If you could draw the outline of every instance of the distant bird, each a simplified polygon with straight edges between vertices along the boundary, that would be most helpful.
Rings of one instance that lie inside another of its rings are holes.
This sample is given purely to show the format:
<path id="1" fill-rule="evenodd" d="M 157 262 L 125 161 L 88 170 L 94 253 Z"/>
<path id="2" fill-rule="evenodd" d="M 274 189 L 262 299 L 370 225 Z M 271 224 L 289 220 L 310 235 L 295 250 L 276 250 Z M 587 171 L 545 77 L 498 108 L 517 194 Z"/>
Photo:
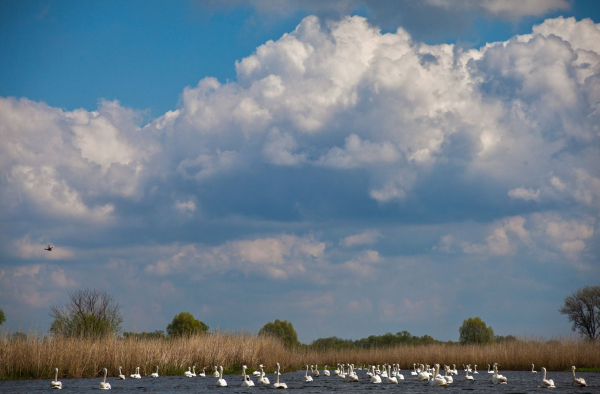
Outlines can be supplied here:
<path id="1" fill-rule="evenodd" d="M 320 375 L 318 368 L 318 365 L 315 365 L 314 370 L 312 371 L 312 375 L 315 377 L 319 377 Z M 311 365 L 311 370 L 312 370 L 312 366 Z"/>
<path id="2" fill-rule="evenodd" d="M 539 387 L 551 388 L 555 388 L 554 381 L 551 379 L 546 379 L 546 369 L 545 367 L 541 367 L 543 368 L 541 369 L 543 373 L 542 386 Z"/>
<path id="3" fill-rule="evenodd" d="M 534 364 L 532 364 L 532 368 L 531 372 L 533 373 L 537 373 L 537 372 L 534 367 Z"/>
<path id="4" fill-rule="evenodd" d="M 479 372 L 477 370 L 477 365 L 474 365 L 474 369 L 473 374 L 479 374 Z"/>
<path id="5" fill-rule="evenodd" d="M 103 368 L 104 375 L 104 379 L 103 382 L 100 382 L 99 389 L 104 390 L 110 390 L 111 388 L 111 384 L 106 382 L 107 373 L 107 369 L 105 368 Z"/>
<path id="6" fill-rule="evenodd" d="M 330 371 L 326 368 L 328 368 L 328 365 L 325 365 L 323 374 L 325 375 L 323 376 L 330 376 Z"/>
<path id="7" fill-rule="evenodd" d="M 150 376 L 154 378 L 160 377 L 159 376 L 158 372 L 159 368 L 160 367 L 156 366 L 157 369 L 156 372 L 152 373 Z"/>
<path id="8" fill-rule="evenodd" d="M 49 244 L 48 244 L 46 248 L 44 250 L 48 251 L 52 251 L 54 247 Z"/>
<path id="9" fill-rule="evenodd" d="M 54 381 L 51 381 L 51 388 L 54 389 L 62 389 L 62 384 L 59 380 L 58 382 L 58 368 L 55 368 L 55 377 Z"/>
<path id="10" fill-rule="evenodd" d="M 218 378 L 220 376 L 219 373 L 218 368 L 215 364 L 214 369 L 213 376 Z"/>
<path id="11" fill-rule="evenodd" d="M 198 373 L 198 376 L 201 377 L 205 377 L 206 375 L 205 371 L 206 367 L 203 367 L 203 369 L 201 373 Z"/>
<path id="12" fill-rule="evenodd" d="M 576 378 L 575 373 L 576 366 L 572 366 L 571 369 L 572 369 L 573 379 L 572 385 L 575 386 L 583 387 L 588 386 L 583 378 Z"/>
<path id="13" fill-rule="evenodd" d="M 188 371 L 185 371 L 184 374 L 185 377 L 193 377 L 192 370 L 191 372 L 191 367 L 188 367 Z"/>
<path id="14" fill-rule="evenodd" d="M 140 376 L 139 371 L 140 367 L 136 367 L 136 373 L 130 375 L 131 378 L 137 379 L 141 379 L 141 374 Z"/>
<path id="15" fill-rule="evenodd" d="M 371 367 L 372 371 L 372 376 L 370 380 L 371 383 L 376 384 L 381 384 L 382 382 L 382 380 L 380 376 L 376 374 L 375 366 L 374 365 Z"/>
<path id="16" fill-rule="evenodd" d="M 431 376 L 431 380 L 429 380 L 429 384 L 433 386 L 447 386 L 448 382 L 439 374 L 440 365 L 435 363 L 435 367 L 434 371 Z"/>
<path id="17" fill-rule="evenodd" d="M 120 365 L 119 370 L 119 379 L 124 380 L 126 379 L 125 375 L 122 374 L 122 368 Z"/>

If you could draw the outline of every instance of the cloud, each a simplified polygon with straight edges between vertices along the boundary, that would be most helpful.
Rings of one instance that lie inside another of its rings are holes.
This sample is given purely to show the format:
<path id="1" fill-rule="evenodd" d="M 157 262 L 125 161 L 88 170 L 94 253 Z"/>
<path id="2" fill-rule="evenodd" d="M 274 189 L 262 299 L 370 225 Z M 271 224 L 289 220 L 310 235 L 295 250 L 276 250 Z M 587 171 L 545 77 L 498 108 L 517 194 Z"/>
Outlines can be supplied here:
<path id="1" fill-rule="evenodd" d="M 540 196 L 539 198 L 540 190 L 537 190 L 521 188 L 517 188 L 509 190 L 508 194 L 510 198 L 516 199 L 520 199 L 528 201 L 532 200 L 533 201 L 540 201 Z"/>
<path id="2" fill-rule="evenodd" d="M 211 248 L 190 244 L 179 247 L 177 253 L 167 258 L 146 266 L 145 271 L 151 274 L 160 276 L 183 273 L 192 271 L 201 275 L 216 273 L 224 273 L 230 271 L 238 271 L 247 274 L 261 275 L 265 274 L 274 279 L 287 279 L 292 275 L 302 275 L 319 263 L 324 256 L 325 244 L 314 240 L 311 236 L 301 237 L 290 235 L 282 235 L 277 237 L 228 242 L 223 245 Z"/>
<path id="3" fill-rule="evenodd" d="M 356 245 L 365 245 L 372 244 L 376 243 L 381 236 L 380 232 L 376 230 L 369 230 L 362 233 L 345 237 L 340 242 L 340 244 L 349 247 Z"/>

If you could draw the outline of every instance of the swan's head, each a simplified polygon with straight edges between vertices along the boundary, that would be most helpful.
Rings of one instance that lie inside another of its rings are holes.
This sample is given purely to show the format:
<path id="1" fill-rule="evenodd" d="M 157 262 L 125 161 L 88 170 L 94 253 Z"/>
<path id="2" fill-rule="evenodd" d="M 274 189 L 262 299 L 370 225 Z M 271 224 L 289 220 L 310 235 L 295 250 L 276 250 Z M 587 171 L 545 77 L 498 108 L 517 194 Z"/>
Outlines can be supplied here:
<path id="1" fill-rule="evenodd" d="M 577 369 L 575 368 L 577 367 L 573 366 L 571 367 L 572 371 L 575 371 Z"/>

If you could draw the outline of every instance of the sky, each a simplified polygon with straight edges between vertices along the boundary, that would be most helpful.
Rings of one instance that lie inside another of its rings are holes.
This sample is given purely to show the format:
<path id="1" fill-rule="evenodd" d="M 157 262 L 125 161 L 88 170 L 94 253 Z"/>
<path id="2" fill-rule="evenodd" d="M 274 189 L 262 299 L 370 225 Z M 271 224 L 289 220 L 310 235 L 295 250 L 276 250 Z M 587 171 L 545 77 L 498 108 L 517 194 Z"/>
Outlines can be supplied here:
<path id="1" fill-rule="evenodd" d="M 570 324 L 558 311 L 565 297 L 584 285 L 600 285 L 600 5 L 594 1 L 539 0 L 313 1 L 67 1 L 33 0 L 0 3 L 0 306 L 7 318 L 3 330 L 47 332 L 50 306 L 68 303 L 68 293 L 85 287 L 105 290 L 121 304 L 124 331 L 163 331 L 177 313 L 187 310 L 212 329 L 254 332 L 273 319 L 291 320 L 303 343 L 330 336 L 353 339 L 402 331 L 458 341 L 458 327 L 469 317 L 480 316 L 497 334 L 551 338 L 571 335 Z"/>

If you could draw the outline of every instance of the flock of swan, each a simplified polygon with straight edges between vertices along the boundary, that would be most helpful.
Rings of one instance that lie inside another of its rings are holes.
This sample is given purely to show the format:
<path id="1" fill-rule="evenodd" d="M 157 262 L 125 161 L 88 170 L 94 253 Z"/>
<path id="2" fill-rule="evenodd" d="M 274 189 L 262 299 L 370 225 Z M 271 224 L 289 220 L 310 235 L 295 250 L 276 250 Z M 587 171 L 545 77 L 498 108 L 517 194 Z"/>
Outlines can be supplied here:
<path id="1" fill-rule="evenodd" d="M 354 364 L 338 364 L 334 375 L 351 382 L 359 382 L 359 377 L 356 371 L 361 370 L 367 370 L 365 377 L 369 379 L 370 383 L 377 384 L 387 383 L 396 384 L 405 379 L 401 372 L 398 364 L 384 364 L 382 370 L 379 365 L 372 365 L 367 368 L 354 368 Z M 410 376 L 416 376 L 418 381 L 428 381 L 429 385 L 436 386 L 448 386 L 454 382 L 452 375 L 457 375 L 456 365 L 451 366 L 444 366 L 444 375 L 440 375 L 440 363 L 432 366 L 414 363 Z M 488 363 L 488 374 L 492 374 L 491 381 L 496 384 L 507 384 L 507 378 L 498 373 L 498 364 L 494 363 L 493 368 Z M 317 365 L 311 367 L 309 376 L 309 366 L 305 365 L 305 370 L 304 382 L 312 382 L 313 378 L 321 375 Z M 216 386 L 226 387 L 227 383 L 223 376 L 223 366 L 215 366 L 213 376 L 217 378 Z M 253 376 L 259 376 L 257 383 L 263 385 L 271 385 L 264 372 L 264 366 L 260 364 L 259 369 L 253 372 Z M 255 383 L 246 372 L 247 366 L 243 364 L 242 371 L 242 387 L 254 387 Z M 287 389 L 286 383 L 280 382 L 280 364 L 276 362 L 275 381 L 272 387 L 280 389 Z M 553 379 L 547 379 L 547 373 L 546 368 L 542 368 L 543 376 L 540 388 L 556 388 Z M 476 364 L 472 370 L 470 365 L 464 366 L 465 380 L 474 381 L 474 377 L 468 373 L 479 374 Z M 583 378 L 577 378 L 575 374 L 576 366 L 571 367 L 573 378 L 572 385 L 579 387 L 588 386 Z M 197 375 L 194 366 L 184 373 L 185 377 L 206 377 L 205 368 Z M 55 378 L 51 383 L 51 389 L 62 389 L 62 384 L 58 379 L 58 368 L 55 368 Z M 107 390 L 111 389 L 110 383 L 106 382 L 107 374 L 107 369 L 103 368 L 104 377 L 98 389 Z M 136 367 L 136 373 L 129 375 L 134 379 L 141 379 L 139 372 L 140 367 Z M 326 364 L 322 374 L 327 377 L 331 375 Z M 155 379 L 159 377 L 157 365 L 156 371 L 149 376 Z M 126 379 L 122 372 L 122 367 L 119 367 L 119 379 Z M 537 373 L 533 364 L 531 373 Z"/>

